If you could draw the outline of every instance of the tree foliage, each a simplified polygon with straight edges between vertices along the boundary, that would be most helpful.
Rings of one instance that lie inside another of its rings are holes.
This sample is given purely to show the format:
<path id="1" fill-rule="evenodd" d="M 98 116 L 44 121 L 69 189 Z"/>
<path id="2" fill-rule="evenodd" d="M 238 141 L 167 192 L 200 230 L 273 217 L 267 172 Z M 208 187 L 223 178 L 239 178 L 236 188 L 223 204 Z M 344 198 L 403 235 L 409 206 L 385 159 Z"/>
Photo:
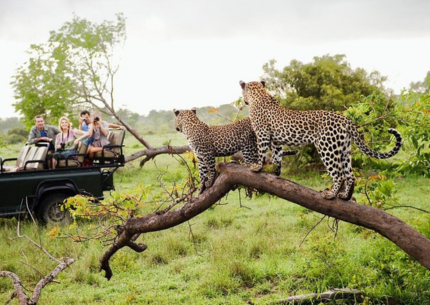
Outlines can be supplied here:
<path id="1" fill-rule="evenodd" d="M 117 46 L 121 46 L 125 41 L 126 37 L 125 30 L 125 19 L 122 14 L 118 14 L 115 22 L 107 21 L 97 24 L 75 16 L 71 22 L 67 22 L 57 31 L 52 31 L 47 43 L 31 45 L 28 53 L 30 57 L 28 61 L 18 68 L 12 82 L 17 102 L 14 104 L 16 112 L 23 114 L 26 127 L 33 125 L 33 116 L 41 114 L 47 115 L 47 121 L 52 123 L 57 121 L 60 116 L 72 114 L 91 105 L 98 107 L 113 106 L 113 80 L 119 66 L 115 64 L 114 51 Z"/>
<path id="2" fill-rule="evenodd" d="M 276 60 L 271 60 L 263 66 L 264 74 L 263 78 L 266 80 L 266 86 L 274 95 L 278 97 L 282 106 L 292 109 L 310 110 L 311 109 L 320 109 L 334 111 L 341 111 L 360 100 L 362 96 L 367 96 L 373 93 L 379 94 L 384 92 L 383 82 L 387 79 L 376 71 L 369 74 L 362 68 L 352 69 L 350 65 L 346 60 L 345 55 L 327 55 L 320 57 L 314 57 L 313 62 L 305 64 L 297 60 L 292 60 L 289 65 L 280 70 L 275 69 Z"/>
<path id="3" fill-rule="evenodd" d="M 429 93 L 430 85 L 430 71 L 428 71 L 423 81 L 411 82 L 410 86 L 410 90 L 419 93 Z"/>
<path id="4" fill-rule="evenodd" d="M 401 118 L 400 122 L 401 122 L 404 133 L 405 141 L 410 151 L 405 161 L 399 165 L 399 169 L 402 173 L 407 174 L 413 173 L 430 177 L 430 94 L 428 91 L 425 93 L 415 92 L 411 90 L 402 92 L 399 104 L 399 115 Z"/>

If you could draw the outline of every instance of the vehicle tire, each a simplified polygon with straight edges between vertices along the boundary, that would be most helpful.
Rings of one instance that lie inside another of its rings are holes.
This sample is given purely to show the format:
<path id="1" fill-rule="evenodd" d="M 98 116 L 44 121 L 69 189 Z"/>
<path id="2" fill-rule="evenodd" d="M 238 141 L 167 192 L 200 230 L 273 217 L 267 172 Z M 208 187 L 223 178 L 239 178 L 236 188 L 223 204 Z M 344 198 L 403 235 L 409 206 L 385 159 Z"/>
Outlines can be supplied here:
<path id="1" fill-rule="evenodd" d="M 39 219 L 42 224 L 47 225 L 54 225 L 58 226 L 70 224 L 70 214 L 68 210 L 61 209 L 64 204 L 64 200 L 71 196 L 63 193 L 54 193 L 44 198 L 40 204 L 39 213 Z"/>

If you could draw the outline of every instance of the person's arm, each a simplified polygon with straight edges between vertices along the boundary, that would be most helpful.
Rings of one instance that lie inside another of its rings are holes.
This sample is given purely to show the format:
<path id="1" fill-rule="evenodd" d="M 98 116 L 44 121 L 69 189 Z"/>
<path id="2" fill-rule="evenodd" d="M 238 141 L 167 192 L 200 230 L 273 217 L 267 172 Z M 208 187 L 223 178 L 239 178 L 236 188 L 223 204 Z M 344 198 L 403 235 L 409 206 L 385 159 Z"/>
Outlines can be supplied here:
<path id="1" fill-rule="evenodd" d="M 39 135 L 38 131 L 36 127 L 34 127 L 30 130 L 29 134 L 28 141 L 29 144 L 33 144 L 37 143 L 41 141 L 48 142 L 51 140 L 49 137 L 39 137 Z"/>
<path id="2" fill-rule="evenodd" d="M 37 137 L 37 132 L 35 128 L 33 127 L 32 127 L 29 133 L 28 140 L 28 142 L 29 144 L 33 144 L 37 141 L 35 141 Z"/>
<path id="3" fill-rule="evenodd" d="M 64 150 L 76 150 L 77 148 L 78 143 L 75 143 L 78 137 L 76 135 L 72 130 L 71 134 L 73 137 L 68 139 L 66 143 L 65 142 L 65 146 Z"/>
<path id="4" fill-rule="evenodd" d="M 98 123 L 100 126 L 100 130 L 102 134 L 103 134 L 106 138 L 109 132 L 108 129 L 108 124 L 104 122 L 100 122 Z"/>
<path id="5" fill-rule="evenodd" d="M 61 144 L 60 146 L 61 140 L 61 135 L 59 134 L 57 134 L 55 138 L 55 151 L 57 151 L 61 150 Z"/>
<path id="6" fill-rule="evenodd" d="M 86 138 L 92 136 L 88 133 L 90 132 L 87 132 L 85 133 L 79 137 L 74 140 L 74 144 L 77 145 L 79 142 L 80 141 Z"/>
<path id="7" fill-rule="evenodd" d="M 72 130 L 75 135 L 82 135 L 86 133 L 83 131 L 84 130 L 74 128 L 73 130 Z"/>
<path id="8" fill-rule="evenodd" d="M 113 123 L 108 123 L 108 128 L 117 128 L 125 130 L 126 129 L 125 126 Z"/>
<path id="9" fill-rule="evenodd" d="M 83 139 L 88 137 L 92 137 L 93 133 L 93 124 L 90 124 L 88 127 L 88 131 L 83 133 L 83 134 L 74 141 L 75 144 L 77 144 Z"/>

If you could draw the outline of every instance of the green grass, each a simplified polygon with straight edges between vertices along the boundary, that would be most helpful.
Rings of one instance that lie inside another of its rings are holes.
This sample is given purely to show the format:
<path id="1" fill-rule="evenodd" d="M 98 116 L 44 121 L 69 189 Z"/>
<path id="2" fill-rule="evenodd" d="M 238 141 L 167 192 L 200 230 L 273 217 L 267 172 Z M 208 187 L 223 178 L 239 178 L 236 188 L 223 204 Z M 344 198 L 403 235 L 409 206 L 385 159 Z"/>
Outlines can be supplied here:
<path id="1" fill-rule="evenodd" d="M 342 222 L 339 223 L 337 235 L 331 230 L 333 219 L 326 219 L 306 237 L 307 234 L 322 216 L 292 203 L 267 195 L 246 199 L 243 192 L 234 191 L 218 204 L 188 222 L 168 230 L 145 234 L 138 239 L 149 246 L 143 253 L 136 253 L 127 248 L 122 249 L 111 260 L 114 277 L 108 282 L 99 271 L 98 260 L 106 249 L 99 242 L 75 243 L 66 238 L 48 238 L 49 228 L 40 228 L 27 221 L 22 226 L 22 232 L 41 242 L 56 257 L 67 256 L 75 258 L 76 263 L 59 275 L 60 284 L 50 284 L 43 290 L 40 304 L 245 304 L 249 299 L 255 304 L 264 304 L 294 295 L 325 291 L 330 287 L 359 289 L 366 294 L 367 299 L 357 300 L 355 304 L 430 304 L 430 273 L 389 241 L 372 231 Z M 16 239 L 16 220 L 0 220 L 1 237 L 0 270 L 16 271 L 27 288 L 33 288 L 36 282 L 56 266 L 25 239 Z M 164 172 L 163 183 L 169 188 L 184 178 L 184 169 L 173 156 L 163 155 L 139 168 L 139 160 L 130 163 L 116 173 L 115 180 L 117 190 L 129 190 L 141 183 L 149 185 L 154 192 L 159 192 L 158 171 Z M 413 206 L 429 210 L 427 197 L 430 189 L 430 180 L 415 176 L 395 178 L 396 194 L 399 204 Z M 412 209 L 400 208 L 389 211 L 430 238 L 430 216 Z M 318 174 L 310 172 L 288 178 L 318 190 L 325 188 L 328 183 Z M 173 138 L 171 145 L 184 145 L 185 141 L 182 135 L 169 135 L 144 137 L 154 146 L 162 145 L 166 138 Z M 10 279 L 0 278 L 0 303 L 5 303 L 12 290 Z M 127 138 L 126 143 L 127 154 L 143 149 L 134 140 Z M 82 232 L 90 232 L 90 224 L 79 227 Z M 68 234 L 68 228 L 61 228 L 63 235 Z M 148 209 L 157 204 L 148 202 Z"/>

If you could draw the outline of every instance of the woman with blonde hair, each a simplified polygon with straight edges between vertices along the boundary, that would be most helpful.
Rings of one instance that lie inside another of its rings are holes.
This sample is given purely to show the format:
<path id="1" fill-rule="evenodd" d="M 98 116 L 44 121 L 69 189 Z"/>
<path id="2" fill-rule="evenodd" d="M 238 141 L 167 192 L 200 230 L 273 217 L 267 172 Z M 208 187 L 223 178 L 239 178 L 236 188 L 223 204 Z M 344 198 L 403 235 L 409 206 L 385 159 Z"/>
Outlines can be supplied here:
<path id="1" fill-rule="evenodd" d="M 77 153 L 77 147 L 78 145 L 74 143 L 77 138 L 71 128 L 71 123 L 67 117 L 61 117 L 59 120 L 59 128 L 61 132 L 56 135 L 55 146 L 55 152 L 52 157 L 51 169 L 55 169 L 58 162 L 58 160 L 65 159 L 69 156 Z"/>

